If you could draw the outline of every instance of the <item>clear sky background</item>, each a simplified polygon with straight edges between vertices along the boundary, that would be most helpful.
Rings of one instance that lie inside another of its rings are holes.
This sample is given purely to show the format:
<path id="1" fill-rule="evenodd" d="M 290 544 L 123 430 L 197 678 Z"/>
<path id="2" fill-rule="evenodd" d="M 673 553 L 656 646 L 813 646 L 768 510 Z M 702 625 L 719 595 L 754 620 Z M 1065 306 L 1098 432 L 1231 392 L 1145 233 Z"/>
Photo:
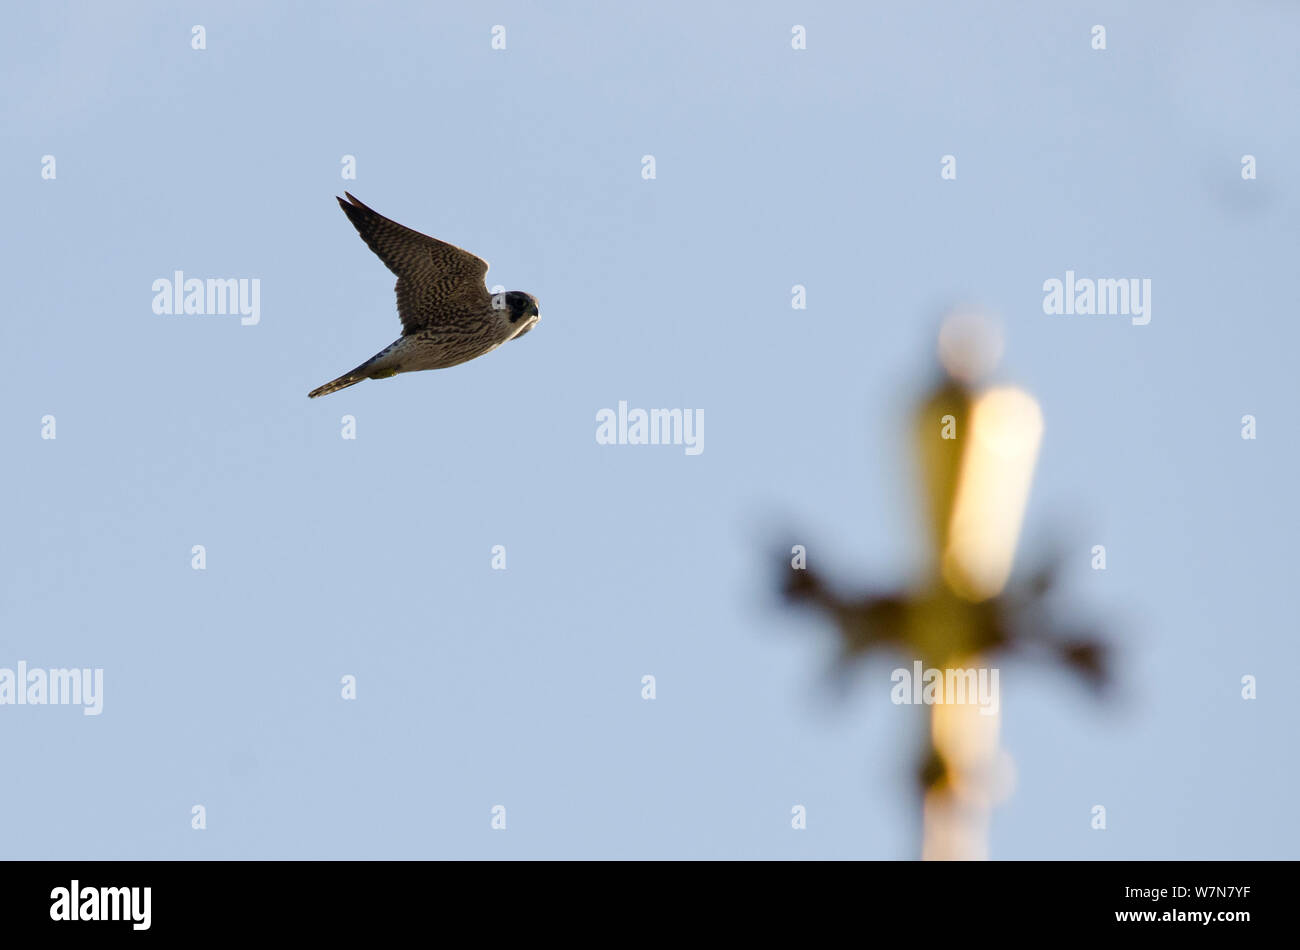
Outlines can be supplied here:
<path id="1" fill-rule="evenodd" d="M 917 847 L 911 784 L 917 709 L 889 704 L 889 660 L 866 667 L 838 704 L 824 690 L 837 641 L 823 622 L 779 603 L 772 554 L 786 527 L 845 588 L 906 584 L 925 554 L 907 438 L 910 406 L 932 379 L 935 326 L 945 307 L 967 301 L 1000 315 L 1008 341 L 999 375 L 1039 398 L 1047 426 L 1020 552 L 1025 565 L 1054 544 L 1069 554 L 1060 612 L 1103 629 L 1120 648 L 1118 699 L 1101 705 L 1060 670 L 1002 663 L 1003 742 L 1017 764 L 1015 790 L 993 819 L 994 858 L 1300 858 L 1297 818 L 1297 263 L 1300 204 L 1300 10 L 1292 4 L 553 3 L 14 5 L 0 30 L 0 167 L 4 180 L 0 665 L 103 667 L 104 714 L 65 707 L 0 707 L 0 855 L 21 858 L 913 857 Z M 543 321 L 528 337 L 453 370 L 398 376 L 309 402 L 305 395 L 398 337 L 391 275 L 361 242 L 333 199 L 345 189 L 399 222 L 464 246 L 492 262 L 489 281 L 538 295 Z M 260 278 L 262 321 L 153 314 L 151 282 L 178 269 L 190 276 Z M 1065 274 L 1152 279 L 1152 321 L 1042 314 L 1043 282 Z M 703 409 L 704 449 L 596 445 L 596 412 L 618 405 Z M 1090 570 L 1091 545 L 1107 545 L 1108 571 Z M 808 830 L 790 830 L 791 805 L 808 807 Z M 1259 180 L 1241 180 L 1241 155 L 1257 156 Z M 1240 698 L 1242 675 L 1259 677 L 1259 699 Z M 940 180 L 942 155 L 957 156 L 958 180 Z M 808 310 L 791 310 L 792 285 L 807 286 Z M 1089 828 L 1093 804 L 1109 810 L 1104 833 Z M 507 831 L 489 828 L 494 804 L 507 806 Z M 1090 48 L 1092 25 L 1106 25 L 1108 50 Z M 641 700 L 642 675 L 657 676 L 658 699 Z M 493 25 L 507 26 L 507 50 L 489 48 Z M 357 676 L 358 699 L 339 698 L 344 674 Z M 791 50 L 792 25 L 807 27 L 808 49 Z M 1240 438 L 1242 415 L 1257 417 L 1258 439 Z M 191 830 L 192 805 L 206 806 L 208 829 Z M 40 438 L 43 415 L 57 416 L 57 440 Z M 207 547 L 207 570 L 190 569 L 194 544 Z M 340 438 L 342 415 L 356 416 L 356 441 Z M 507 571 L 490 569 L 496 544 L 507 546 Z M 207 50 L 191 49 L 192 25 L 205 26 Z"/>

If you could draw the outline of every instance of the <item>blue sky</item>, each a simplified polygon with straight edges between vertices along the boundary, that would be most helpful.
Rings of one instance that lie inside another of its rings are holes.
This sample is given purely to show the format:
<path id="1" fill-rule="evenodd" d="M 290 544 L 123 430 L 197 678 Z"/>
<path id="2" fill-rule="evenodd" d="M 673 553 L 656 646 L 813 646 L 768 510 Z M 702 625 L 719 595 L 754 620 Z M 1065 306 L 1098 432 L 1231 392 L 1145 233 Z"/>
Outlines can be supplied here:
<path id="1" fill-rule="evenodd" d="M 770 560 L 774 533 L 792 525 L 815 562 L 847 587 L 906 584 L 925 554 L 906 442 L 909 410 L 931 378 L 937 317 L 959 301 L 999 314 L 1008 340 L 999 378 L 1027 387 L 1041 402 L 1046 428 L 1020 550 L 1026 561 L 1055 544 L 1073 553 L 1059 610 L 1102 626 L 1121 650 L 1119 699 L 1102 706 L 1056 670 L 1002 663 L 1003 744 L 1016 762 L 1016 789 L 993 817 L 994 858 L 1296 858 L 1297 717 L 1295 307 L 1300 10 L 1284 4 L 713 4 L 131 4 L 47 4 L 5 11 L 0 166 L 7 184 L 0 436 L 7 450 L 0 527 L 0 666 L 103 667 L 104 710 L 0 705 L 7 779 L 0 797 L 0 855 L 21 858 L 911 857 L 916 851 L 910 772 L 917 710 L 889 704 L 889 662 L 868 666 L 839 705 L 823 694 L 836 641 L 822 622 L 779 605 Z M 490 260 L 489 282 L 537 294 L 543 320 L 527 338 L 452 370 L 368 382 L 313 402 L 304 395 L 397 338 L 391 279 L 334 203 L 345 188 L 384 214 Z M 1066 273 L 1152 280 L 1152 321 L 1043 314 L 1042 284 Z M 260 280 L 262 320 L 153 314 L 151 283 L 174 272 Z M 597 445 L 595 413 L 618 404 L 702 409 L 705 448 Z M 1108 570 L 1090 570 L 1091 546 L 1107 546 Z M 808 830 L 790 830 L 794 803 L 808 807 Z M 957 180 L 939 179 L 942 155 L 957 156 Z M 1242 675 L 1259 677 L 1258 699 L 1240 698 Z M 1241 180 L 1243 154 L 1257 156 L 1258 179 Z M 357 700 L 340 699 L 341 676 L 357 677 Z M 1090 48 L 1092 25 L 1107 26 L 1107 50 Z M 792 285 L 807 287 L 808 309 L 791 310 Z M 807 27 L 807 50 L 791 50 L 792 25 Z M 508 570 L 491 570 L 492 546 L 506 546 Z M 1088 825 L 1096 803 L 1109 811 L 1104 833 Z M 495 804 L 508 807 L 507 830 L 490 829 Z M 657 699 L 641 700 L 642 675 L 657 677 Z M 1257 417 L 1258 438 L 1240 438 L 1242 415 Z M 206 546 L 207 570 L 190 569 L 194 544 Z M 342 156 L 356 156 L 357 179 L 341 180 Z M 356 417 L 357 439 L 340 438 L 342 416 Z"/>

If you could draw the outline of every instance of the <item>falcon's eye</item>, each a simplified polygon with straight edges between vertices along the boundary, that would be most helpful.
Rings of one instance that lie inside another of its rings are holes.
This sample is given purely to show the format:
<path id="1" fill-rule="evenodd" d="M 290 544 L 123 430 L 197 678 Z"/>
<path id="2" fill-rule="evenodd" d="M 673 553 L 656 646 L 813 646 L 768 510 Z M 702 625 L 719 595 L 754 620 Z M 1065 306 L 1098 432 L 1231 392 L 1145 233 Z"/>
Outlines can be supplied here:
<path id="1" fill-rule="evenodd" d="M 510 292 L 506 297 L 506 303 L 508 310 L 507 318 L 510 324 L 514 324 L 525 318 L 537 315 L 537 306 L 534 300 L 524 293 L 518 292 Z"/>

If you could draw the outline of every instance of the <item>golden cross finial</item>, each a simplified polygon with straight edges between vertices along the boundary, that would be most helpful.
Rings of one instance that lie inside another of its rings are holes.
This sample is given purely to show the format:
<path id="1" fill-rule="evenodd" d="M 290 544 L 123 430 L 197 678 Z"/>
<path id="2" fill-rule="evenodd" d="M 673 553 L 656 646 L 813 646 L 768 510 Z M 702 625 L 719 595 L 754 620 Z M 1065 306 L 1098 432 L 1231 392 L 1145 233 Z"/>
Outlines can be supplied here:
<path id="1" fill-rule="evenodd" d="M 791 570 L 784 590 L 789 599 L 818 607 L 834 621 L 841 638 L 843 662 L 849 663 L 884 649 L 904 658 L 934 687 L 931 670 L 941 673 L 931 711 L 931 725 L 917 773 L 922 795 L 924 838 L 921 854 L 926 859 L 986 859 L 990 807 L 1010 790 L 1010 759 L 997 748 L 1000 714 L 998 675 L 988 663 L 1001 654 L 1040 652 L 1060 661 L 1098 689 L 1107 682 L 1106 648 L 1094 637 L 1060 631 L 1043 603 L 1057 576 L 1055 564 L 1043 565 L 1022 580 L 1011 581 L 1011 569 L 1043 431 L 1042 414 L 1034 398 L 1022 389 L 1002 385 L 977 391 L 974 380 L 987 374 L 1001 353 L 996 332 L 981 315 L 959 312 L 947 318 L 939 335 L 943 379 L 921 401 L 915 416 L 915 433 L 930 529 L 930 555 L 923 578 L 907 591 L 847 599 L 830 590 L 811 566 Z M 962 695 L 962 689 L 991 683 L 995 696 L 992 705 Z M 944 692 L 945 680 L 957 687 L 958 702 Z M 907 676 L 909 687 L 922 694 L 914 676 Z"/>

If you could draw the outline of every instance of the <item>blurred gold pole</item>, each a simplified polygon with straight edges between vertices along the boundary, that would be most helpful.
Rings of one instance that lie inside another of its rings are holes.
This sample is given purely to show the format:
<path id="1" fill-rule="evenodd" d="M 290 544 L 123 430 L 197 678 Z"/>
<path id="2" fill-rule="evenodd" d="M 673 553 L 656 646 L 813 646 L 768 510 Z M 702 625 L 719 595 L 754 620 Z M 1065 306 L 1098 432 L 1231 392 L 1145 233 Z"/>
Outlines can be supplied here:
<path id="1" fill-rule="evenodd" d="M 947 587 L 960 599 L 977 604 L 1000 593 L 1009 578 L 1043 431 L 1041 411 L 1031 395 L 1013 387 L 989 389 L 969 404 L 967 433 L 955 485 L 948 479 L 931 479 L 931 496 L 941 504 L 935 511 L 946 516 L 938 566 Z M 992 807 L 1008 790 L 1011 768 L 1009 757 L 999 751 L 1000 696 L 993 712 L 973 702 L 932 706 L 930 744 L 943 766 L 942 775 L 927 788 L 923 802 L 923 860 L 983 860 L 988 858 L 988 836 Z M 940 666 L 947 669 L 986 669 L 987 660 L 960 650 L 961 632 L 954 631 L 955 641 Z M 947 491 L 935 490 L 937 480 Z"/>
<path id="2" fill-rule="evenodd" d="M 934 705 L 931 715 L 931 742 L 946 766 L 944 779 L 926 792 L 923 807 L 923 835 L 922 856 L 923 860 L 986 860 L 988 856 L 988 835 L 992 808 L 1004 784 L 997 770 L 1001 765 L 998 743 L 1001 710 L 991 715 L 983 715 L 979 706 L 972 703 Z M 982 666 L 980 658 L 973 657 L 958 664 L 966 669 Z"/>

